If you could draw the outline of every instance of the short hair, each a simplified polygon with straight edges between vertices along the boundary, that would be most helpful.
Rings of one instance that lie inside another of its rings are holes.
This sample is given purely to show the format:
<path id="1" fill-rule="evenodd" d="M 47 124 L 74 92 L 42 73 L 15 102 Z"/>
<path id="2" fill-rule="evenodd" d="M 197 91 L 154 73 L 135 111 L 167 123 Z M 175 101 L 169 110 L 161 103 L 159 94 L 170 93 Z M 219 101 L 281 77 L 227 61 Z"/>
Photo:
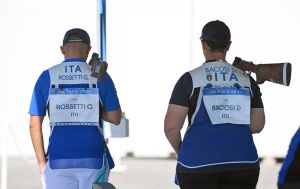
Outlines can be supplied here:
<path id="1" fill-rule="evenodd" d="M 218 51 L 223 52 L 228 49 L 228 47 L 230 43 L 227 38 L 222 35 L 218 35 L 218 34 L 216 35 L 212 38 L 208 40 L 205 40 L 201 38 L 201 40 L 205 41 L 209 47 L 210 47 L 211 51 Z"/>

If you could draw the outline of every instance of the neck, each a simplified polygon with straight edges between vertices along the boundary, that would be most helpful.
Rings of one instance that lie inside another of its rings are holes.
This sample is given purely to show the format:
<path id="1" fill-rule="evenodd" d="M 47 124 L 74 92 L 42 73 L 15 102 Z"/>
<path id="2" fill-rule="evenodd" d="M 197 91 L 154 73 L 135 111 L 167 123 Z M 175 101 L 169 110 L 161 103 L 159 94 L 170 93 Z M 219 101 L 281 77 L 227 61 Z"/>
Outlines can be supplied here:
<path id="1" fill-rule="evenodd" d="M 78 43 L 80 44 L 74 43 L 69 43 L 71 44 L 66 44 L 63 46 L 61 46 L 61 51 L 64 56 L 65 59 L 70 59 L 79 58 L 85 61 L 86 61 L 90 50 L 90 47 L 86 45 L 82 44 Z"/>
<path id="2" fill-rule="evenodd" d="M 226 53 L 216 52 L 212 52 L 214 53 L 207 53 L 205 56 L 206 61 L 211 60 L 217 59 L 218 60 L 227 61 L 225 60 L 226 58 Z"/>
<path id="3" fill-rule="evenodd" d="M 76 53 L 75 54 L 69 53 L 67 54 L 65 54 L 64 58 L 67 59 L 74 59 L 78 58 L 83 60 L 86 61 L 87 57 L 80 55 Z"/>

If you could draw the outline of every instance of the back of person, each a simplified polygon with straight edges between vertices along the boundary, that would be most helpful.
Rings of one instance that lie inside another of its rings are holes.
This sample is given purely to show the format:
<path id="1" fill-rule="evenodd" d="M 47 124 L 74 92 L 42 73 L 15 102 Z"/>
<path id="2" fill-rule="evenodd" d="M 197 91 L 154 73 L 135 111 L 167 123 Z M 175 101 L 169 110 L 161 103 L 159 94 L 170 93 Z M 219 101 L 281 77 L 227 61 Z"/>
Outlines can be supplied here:
<path id="1" fill-rule="evenodd" d="M 189 127 L 185 135 L 178 159 L 178 163 L 185 167 L 193 168 L 197 168 L 221 164 L 249 162 L 254 163 L 258 161 L 258 157 L 249 126 L 250 122 L 250 107 L 251 85 L 249 77 L 239 70 L 227 63 L 219 60 L 208 62 L 200 67 L 187 73 L 191 76 L 193 88 L 189 104 L 189 113 L 188 117 L 189 123 Z M 255 164 L 254 168 L 258 168 Z"/>
<path id="2" fill-rule="evenodd" d="M 264 113 L 260 90 L 252 77 L 226 62 L 226 54 L 231 44 L 231 35 L 228 26 L 223 22 L 216 20 L 207 23 L 202 29 L 201 42 L 204 56 L 206 60 L 204 64 L 197 68 L 182 75 L 174 87 L 165 119 L 165 134 L 178 156 L 178 161 L 176 169 L 176 181 L 181 189 L 255 189 L 258 180 L 259 172 L 259 160 L 256 148 L 253 140 L 252 133 L 258 133 L 263 129 L 264 123 Z M 180 130 L 181 130 L 186 117 L 188 118 L 188 128 L 182 141 Z"/>
<path id="3" fill-rule="evenodd" d="M 38 162 L 42 179 L 43 189 L 91 189 L 95 181 L 108 181 L 109 170 L 114 167 L 113 161 L 100 130 L 102 119 L 108 122 L 118 125 L 121 118 L 121 111 L 119 102 L 113 82 L 109 75 L 106 72 L 101 82 L 91 76 L 92 71 L 92 67 L 85 62 L 91 49 L 89 36 L 87 32 L 79 28 L 75 28 L 66 32 L 64 37 L 63 44 L 60 48 L 61 52 L 64 56 L 64 61 L 44 71 L 37 80 L 33 93 L 29 112 L 30 116 L 30 132 L 34 148 Z M 43 142 L 42 123 L 47 111 L 50 122 L 51 132 L 47 154 L 45 151 Z"/>
<path id="4" fill-rule="evenodd" d="M 98 169 L 102 167 L 103 161 L 102 155 L 103 157 L 105 146 L 105 141 L 99 130 L 99 98 L 97 79 L 90 76 L 91 74 L 91 67 L 80 59 L 69 59 L 49 69 L 50 82 L 49 97 L 49 116 L 52 129 L 51 135 L 49 141 L 48 153 L 50 166 L 53 169 L 78 168 L 87 168 Z"/>

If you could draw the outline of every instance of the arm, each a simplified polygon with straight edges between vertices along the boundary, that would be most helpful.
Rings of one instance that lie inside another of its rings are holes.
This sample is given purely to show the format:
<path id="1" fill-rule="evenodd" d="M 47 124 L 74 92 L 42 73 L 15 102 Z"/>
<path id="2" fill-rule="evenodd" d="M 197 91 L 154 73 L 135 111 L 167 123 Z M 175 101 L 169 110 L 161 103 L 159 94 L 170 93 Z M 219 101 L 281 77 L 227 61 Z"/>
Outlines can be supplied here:
<path id="1" fill-rule="evenodd" d="M 118 98 L 116 89 L 112 80 L 108 73 L 106 73 L 102 81 L 98 83 L 100 98 L 103 104 L 102 105 L 101 115 L 103 120 L 107 122 L 111 123 L 115 125 L 119 125 L 121 120 L 121 116 L 122 112 Z"/>
<path id="2" fill-rule="evenodd" d="M 42 128 L 43 116 L 30 116 L 30 124 L 29 129 L 30 127 L 30 133 L 32 142 L 36 155 L 40 171 L 41 173 L 44 168 L 46 164 L 47 160 L 45 154 L 43 139 Z"/>
<path id="3" fill-rule="evenodd" d="M 122 113 L 121 109 L 117 110 L 111 111 L 108 112 L 102 111 L 102 119 L 106 121 L 115 125 L 119 125 L 121 120 L 121 113 Z"/>
<path id="4" fill-rule="evenodd" d="M 178 105 L 170 104 L 167 111 L 164 122 L 164 131 L 167 138 L 169 142 L 177 154 L 179 153 L 180 148 L 182 140 L 181 139 L 181 135 L 180 131 L 182 128 L 186 117 L 188 113 L 188 107 Z"/>
<path id="5" fill-rule="evenodd" d="M 264 108 L 251 108 L 250 125 L 250 129 L 253 134 L 255 133 L 259 133 L 263 130 L 265 123 L 265 119 Z"/>
<path id="6" fill-rule="evenodd" d="M 259 87 L 256 83 L 254 79 L 249 75 L 251 86 L 253 96 L 251 102 L 250 122 L 250 126 L 249 126 L 252 133 L 258 133 L 262 131 L 264 127 L 265 123 L 265 118 L 263 102 L 261 97 L 262 95 Z"/>

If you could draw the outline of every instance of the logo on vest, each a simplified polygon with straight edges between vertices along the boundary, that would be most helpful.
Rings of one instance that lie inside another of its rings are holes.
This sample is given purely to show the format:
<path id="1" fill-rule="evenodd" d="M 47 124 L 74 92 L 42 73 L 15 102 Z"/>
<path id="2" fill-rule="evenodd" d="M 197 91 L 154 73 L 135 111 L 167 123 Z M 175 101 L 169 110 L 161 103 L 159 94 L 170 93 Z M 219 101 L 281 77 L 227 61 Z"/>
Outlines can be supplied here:
<path id="1" fill-rule="evenodd" d="M 210 81 L 212 80 L 217 81 L 238 81 L 238 79 L 236 75 L 236 69 L 225 66 L 214 66 L 212 67 L 206 67 L 205 70 L 207 74 L 207 80 Z"/>
<path id="2" fill-rule="evenodd" d="M 208 75 L 207 76 L 207 80 L 210 81 L 212 80 L 212 75 L 210 74 Z"/>

